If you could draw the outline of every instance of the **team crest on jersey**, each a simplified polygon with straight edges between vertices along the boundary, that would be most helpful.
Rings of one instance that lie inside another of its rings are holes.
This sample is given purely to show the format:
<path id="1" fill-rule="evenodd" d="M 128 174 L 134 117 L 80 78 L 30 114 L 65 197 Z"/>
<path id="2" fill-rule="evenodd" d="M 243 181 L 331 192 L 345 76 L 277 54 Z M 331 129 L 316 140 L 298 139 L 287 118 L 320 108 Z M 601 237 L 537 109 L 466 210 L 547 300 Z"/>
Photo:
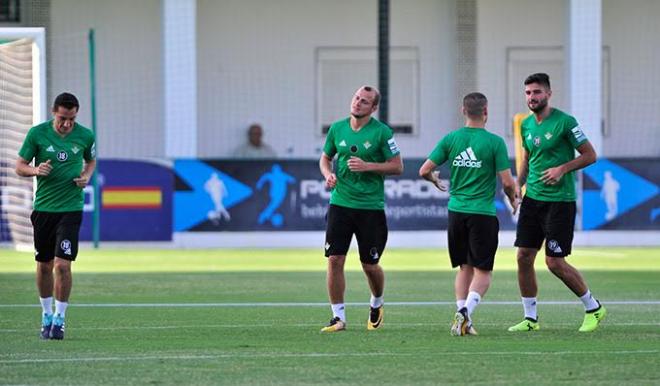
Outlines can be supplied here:
<path id="1" fill-rule="evenodd" d="M 539 147 L 541 143 L 541 138 L 537 136 L 533 138 L 533 142 L 535 146 Z"/>
<path id="2" fill-rule="evenodd" d="M 550 140 L 553 136 L 550 132 L 546 132 L 545 135 L 544 135 L 547 140 Z"/>
<path id="3" fill-rule="evenodd" d="M 368 149 L 372 146 L 369 141 L 367 141 L 363 143 L 363 146 L 366 148 L 364 149 Z"/>
<path id="4" fill-rule="evenodd" d="M 61 151 L 57 153 L 57 159 L 62 162 L 66 161 L 68 159 L 68 155 L 66 151 Z"/>
<path id="5" fill-rule="evenodd" d="M 72 254 L 71 243 L 68 239 L 63 239 L 60 245 L 60 247 L 65 255 L 70 255 Z"/>
<path id="6" fill-rule="evenodd" d="M 76 146 L 75 146 L 71 149 L 74 154 L 76 154 L 81 150 Z"/>

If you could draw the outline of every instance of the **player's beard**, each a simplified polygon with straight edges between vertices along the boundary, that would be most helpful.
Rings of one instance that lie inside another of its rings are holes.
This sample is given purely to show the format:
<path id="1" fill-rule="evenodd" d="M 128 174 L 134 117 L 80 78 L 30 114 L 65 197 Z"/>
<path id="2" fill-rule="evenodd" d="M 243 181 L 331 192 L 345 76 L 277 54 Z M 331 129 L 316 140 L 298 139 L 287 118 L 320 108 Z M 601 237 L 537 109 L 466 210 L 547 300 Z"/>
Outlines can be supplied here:
<path id="1" fill-rule="evenodd" d="M 544 110 L 548 104 L 548 99 L 546 98 L 542 99 L 539 99 L 537 102 L 536 106 L 533 108 L 531 107 L 529 103 L 528 102 L 528 106 L 532 112 L 537 113 L 538 113 Z"/>

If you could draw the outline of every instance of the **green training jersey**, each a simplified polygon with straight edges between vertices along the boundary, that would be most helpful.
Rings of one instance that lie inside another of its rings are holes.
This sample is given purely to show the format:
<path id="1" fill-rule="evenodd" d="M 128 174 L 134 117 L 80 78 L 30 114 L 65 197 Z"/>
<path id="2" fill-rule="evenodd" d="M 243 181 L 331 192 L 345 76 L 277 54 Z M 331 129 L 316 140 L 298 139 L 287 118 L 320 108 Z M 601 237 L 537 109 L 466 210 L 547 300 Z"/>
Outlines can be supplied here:
<path id="1" fill-rule="evenodd" d="M 575 118 L 553 107 L 548 117 L 538 124 L 533 113 L 523 120 L 521 126 L 522 145 L 529 153 L 527 186 L 525 194 L 534 199 L 542 201 L 567 202 L 576 200 L 574 172 L 565 173 L 556 185 L 545 184 L 541 179 L 544 171 L 550 168 L 559 166 L 575 158 L 575 149 L 587 141 L 585 134 L 581 131 Z"/>
<path id="2" fill-rule="evenodd" d="M 457 212 L 490 215 L 495 216 L 496 210 L 494 201 L 497 173 L 510 168 L 506 146 L 502 138 L 481 128 L 475 128 L 463 127 L 445 136 L 436 146 L 427 159 L 441 166 L 446 160 L 451 160 L 450 173 L 450 196 L 448 209 Z"/>
<path id="3" fill-rule="evenodd" d="M 392 131 L 388 126 L 373 118 L 357 132 L 350 127 L 350 117 L 331 124 L 323 150 L 328 157 L 332 158 L 337 155 L 336 169 L 337 183 L 331 194 L 330 204 L 359 209 L 384 209 L 384 176 L 380 174 L 371 172 L 353 172 L 349 170 L 347 163 L 351 156 L 355 156 L 366 162 L 376 162 L 381 163 L 399 154 L 399 150 L 394 138 Z"/>
<path id="4" fill-rule="evenodd" d="M 95 139 L 92 131 L 76 123 L 70 133 L 63 137 L 55 131 L 52 120 L 30 128 L 18 155 L 28 162 L 35 158 L 35 165 L 51 160 L 52 170 L 48 176 L 37 176 L 37 188 L 35 196 L 34 209 L 38 211 L 55 212 L 80 211 L 83 207 L 83 192 L 72 179 L 79 177 L 83 169 L 83 160 L 90 161 L 95 158 Z"/>

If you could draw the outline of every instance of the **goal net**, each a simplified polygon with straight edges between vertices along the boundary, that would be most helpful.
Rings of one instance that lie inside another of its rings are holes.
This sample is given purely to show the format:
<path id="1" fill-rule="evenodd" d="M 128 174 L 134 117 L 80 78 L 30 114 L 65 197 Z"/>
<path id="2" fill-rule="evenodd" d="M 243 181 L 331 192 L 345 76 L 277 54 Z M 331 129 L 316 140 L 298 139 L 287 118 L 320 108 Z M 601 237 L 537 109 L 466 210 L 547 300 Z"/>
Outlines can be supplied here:
<path id="1" fill-rule="evenodd" d="M 44 31 L 40 28 L 31 28 L 27 29 L 17 28 L 6 29 L 0 28 L 0 243 L 4 245 L 13 245 L 18 249 L 32 250 L 32 227 L 30 223 L 30 215 L 32 207 L 34 179 L 18 177 L 14 172 L 15 162 L 19 149 L 28 130 L 37 123 L 45 119 L 45 72 L 43 67 L 44 43 Z"/>

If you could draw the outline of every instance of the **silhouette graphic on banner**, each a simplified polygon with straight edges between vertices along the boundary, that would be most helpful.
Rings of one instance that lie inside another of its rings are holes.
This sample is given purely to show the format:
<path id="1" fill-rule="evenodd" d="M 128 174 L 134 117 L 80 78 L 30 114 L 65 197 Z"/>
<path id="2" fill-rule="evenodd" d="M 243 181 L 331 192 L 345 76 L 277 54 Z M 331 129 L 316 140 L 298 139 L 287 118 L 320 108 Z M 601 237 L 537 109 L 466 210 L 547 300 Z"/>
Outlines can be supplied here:
<path id="1" fill-rule="evenodd" d="M 223 200 L 229 195 L 225 184 L 218 176 L 218 174 L 214 172 L 206 182 L 204 188 L 211 198 L 214 205 L 214 209 L 210 210 L 207 215 L 208 219 L 217 225 L 222 217 L 227 221 L 228 221 L 232 218 L 224 206 Z"/>
<path id="2" fill-rule="evenodd" d="M 279 164 L 274 164 L 271 169 L 271 171 L 262 175 L 257 182 L 256 187 L 257 190 L 261 190 L 265 183 L 269 183 L 269 194 L 270 202 L 266 207 L 259 215 L 258 220 L 258 224 L 264 224 L 267 220 L 275 227 L 281 227 L 284 223 L 282 214 L 276 212 L 286 197 L 288 189 L 288 185 L 296 182 L 295 178 L 284 172 Z"/>
<path id="3" fill-rule="evenodd" d="M 618 193 L 620 189 L 620 183 L 612 177 L 612 173 L 609 169 L 604 172 L 604 179 L 601 191 L 600 196 L 605 202 L 607 209 L 607 211 L 604 216 L 606 221 L 610 221 L 616 217 L 618 213 Z"/>
<path id="4" fill-rule="evenodd" d="M 625 214 L 638 206 L 655 197 L 659 191 L 658 186 L 653 183 L 612 161 L 605 159 L 599 159 L 598 161 L 585 169 L 584 174 L 600 188 L 598 190 L 588 189 L 583 190 L 583 230 L 595 229 Z"/>

